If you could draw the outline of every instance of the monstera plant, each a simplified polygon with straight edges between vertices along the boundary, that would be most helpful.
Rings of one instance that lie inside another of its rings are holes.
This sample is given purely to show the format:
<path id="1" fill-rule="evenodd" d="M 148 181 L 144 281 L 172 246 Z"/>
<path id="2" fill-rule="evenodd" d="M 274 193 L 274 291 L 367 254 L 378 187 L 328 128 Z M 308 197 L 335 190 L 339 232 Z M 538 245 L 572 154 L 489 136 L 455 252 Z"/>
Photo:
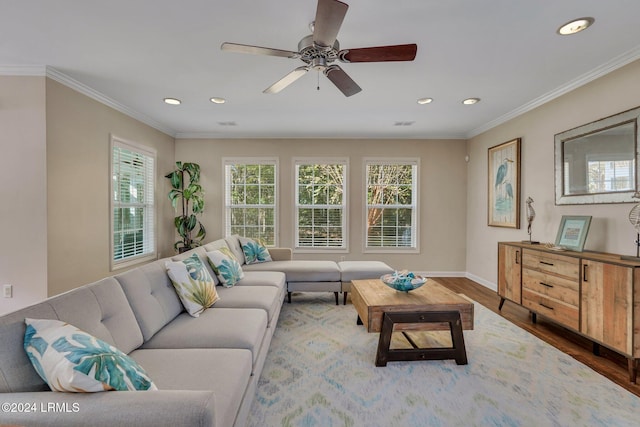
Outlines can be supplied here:
<path id="1" fill-rule="evenodd" d="M 195 163 L 188 163 L 176 162 L 176 169 L 165 176 L 170 180 L 172 188 L 168 195 L 170 201 L 175 210 L 181 214 L 174 218 L 174 223 L 177 231 L 181 238 L 174 244 L 174 248 L 181 253 L 200 245 L 206 234 L 206 230 L 196 216 L 203 212 L 205 203 L 203 189 L 199 183 L 200 177 L 200 166 Z"/>

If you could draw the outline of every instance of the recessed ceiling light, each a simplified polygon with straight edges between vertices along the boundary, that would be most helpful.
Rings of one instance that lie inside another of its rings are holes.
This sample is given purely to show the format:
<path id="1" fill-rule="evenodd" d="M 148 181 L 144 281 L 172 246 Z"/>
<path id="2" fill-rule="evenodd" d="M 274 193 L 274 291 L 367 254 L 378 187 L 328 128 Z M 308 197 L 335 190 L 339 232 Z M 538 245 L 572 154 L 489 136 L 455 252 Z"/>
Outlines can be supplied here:
<path id="1" fill-rule="evenodd" d="M 224 104 L 226 101 L 226 99 L 219 97 L 213 97 L 209 99 L 212 103 L 219 104 Z"/>
<path id="2" fill-rule="evenodd" d="M 480 98 L 468 98 L 464 100 L 461 102 L 465 105 L 473 105 L 479 102 L 480 102 Z"/>
<path id="3" fill-rule="evenodd" d="M 433 102 L 433 98 L 426 97 L 424 98 L 419 98 L 417 101 L 417 103 L 421 105 L 428 104 Z"/>
<path id="4" fill-rule="evenodd" d="M 164 98 L 164 100 L 163 100 L 166 104 L 173 105 L 180 105 L 181 103 L 182 102 L 178 99 L 174 98 Z"/>
<path id="5" fill-rule="evenodd" d="M 584 30 L 593 24 L 595 20 L 591 17 L 585 17 L 573 20 L 564 24 L 558 28 L 557 33 L 561 35 L 570 35 L 575 34 Z"/>

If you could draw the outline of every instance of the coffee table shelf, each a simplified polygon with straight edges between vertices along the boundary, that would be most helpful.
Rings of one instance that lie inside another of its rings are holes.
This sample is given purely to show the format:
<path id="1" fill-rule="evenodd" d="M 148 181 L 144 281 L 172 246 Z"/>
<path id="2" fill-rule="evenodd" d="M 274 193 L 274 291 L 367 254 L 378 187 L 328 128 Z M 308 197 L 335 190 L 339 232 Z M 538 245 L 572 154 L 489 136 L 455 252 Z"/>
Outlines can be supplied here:
<path id="1" fill-rule="evenodd" d="M 473 304 L 467 297 L 454 293 L 430 278 L 422 287 L 407 293 L 393 290 L 377 279 L 369 280 L 354 280 L 352 284 L 352 302 L 358 314 L 358 324 L 364 324 L 369 332 L 381 332 L 376 359 L 376 366 L 386 366 L 387 361 L 415 360 L 455 359 L 457 364 L 467 364 L 467 359 L 462 330 L 473 330 Z M 414 349 L 390 349 L 391 336 L 394 331 L 432 331 L 434 330 L 447 330 L 451 332 L 452 347 L 440 348 L 418 348 L 412 340 L 404 333 Z"/>

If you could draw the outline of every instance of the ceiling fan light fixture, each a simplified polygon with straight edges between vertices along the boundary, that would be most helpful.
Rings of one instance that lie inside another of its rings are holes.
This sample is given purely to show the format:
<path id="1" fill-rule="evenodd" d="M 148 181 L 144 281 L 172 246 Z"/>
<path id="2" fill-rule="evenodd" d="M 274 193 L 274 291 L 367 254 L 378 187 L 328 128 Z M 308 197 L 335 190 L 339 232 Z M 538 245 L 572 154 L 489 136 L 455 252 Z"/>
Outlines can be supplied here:
<path id="1" fill-rule="evenodd" d="M 181 103 L 180 99 L 167 97 L 162 100 L 167 104 L 172 105 L 180 105 Z"/>
<path id="2" fill-rule="evenodd" d="M 464 100 L 461 102 L 465 105 L 473 105 L 478 103 L 479 101 L 480 103 L 480 98 L 468 98 Z"/>
<path id="3" fill-rule="evenodd" d="M 595 19 L 592 17 L 583 17 L 568 22 L 560 26 L 556 32 L 560 35 L 572 35 L 582 31 L 588 28 L 594 23 Z"/>
<path id="4" fill-rule="evenodd" d="M 433 102 L 433 98 L 427 97 L 423 97 L 425 98 L 421 98 L 417 99 L 417 103 L 421 105 L 429 104 Z"/>
<path id="5" fill-rule="evenodd" d="M 209 100 L 213 103 L 218 104 L 222 104 L 226 103 L 226 99 L 225 98 L 217 97 L 213 97 Z"/>

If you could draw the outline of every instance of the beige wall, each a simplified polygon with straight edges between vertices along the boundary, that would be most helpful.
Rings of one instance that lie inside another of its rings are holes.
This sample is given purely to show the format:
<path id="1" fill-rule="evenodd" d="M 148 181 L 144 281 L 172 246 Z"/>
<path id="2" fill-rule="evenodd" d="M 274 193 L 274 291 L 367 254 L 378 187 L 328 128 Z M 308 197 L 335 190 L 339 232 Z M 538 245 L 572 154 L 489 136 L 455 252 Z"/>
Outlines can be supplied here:
<path id="1" fill-rule="evenodd" d="M 222 157 L 260 156 L 277 157 L 279 161 L 280 200 L 279 245 L 285 247 L 293 247 L 294 211 L 293 157 L 349 157 L 349 254 L 294 254 L 295 259 L 330 259 L 339 261 L 343 255 L 348 260 L 373 259 L 383 259 L 395 268 L 426 272 L 462 273 L 465 269 L 466 164 L 464 159 L 466 152 L 466 142 L 461 140 L 248 140 L 178 140 L 176 142 L 176 160 L 197 162 L 201 165 L 203 185 L 206 193 L 206 210 L 202 220 L 208 232 L 207 241 L 223 236 L 223 178 Z M 364 157 L 420 157 L 420 254 L 363 254 L 363 161 Z"/>
<path id="2" fill-rule="evenodd" d="M 173 212 L 167 199 L 168 184 L 162 175 L 174 164 L 174 142 L 173 138 L 55 81 L 46 79 L 47 145 L 48 242 L 48 294 L 53 295 L 113 274 L 110 270 L 109 182 L 110 134 L 157 149 L 157 173 L 156 200 L 158 208 L 157 227 L 160 256 L 169 256 L 172 252 L 171 242 Z"/>
<path id="3" fill-rule="evenodd" d="M 467 181 L 467 271 L 471 277 L 490 287 L 495 288 L 497 273 L 497 241 L 527 240 L 524 207 L 522 203 L 521 223 L 525 225 L 519 230 L 487 227 L 487 148 L 517 137 L 522 137 L 522 201 L 529 195 L 535 200 L 534 206 L 537 215 L 533 225 L 533 239 L 545 242 L 554 242 L 562 215 L 593 215 L 585 249 L 635 255 L 635 232 L 628 220 L 628 214 L 633 204 L 615 204 L 555 206 L 554 171 L 554 135 L 575 127 L 640 105 L 640 61 L 636 61 L 510 121 L 469 140 L 468 147 L 470 158 Z"/>
<path id="4" fill-rule="evenodd" d="M 13 298 L 9 299 L 0 296 L 0 315 L 42 299 L 47 295 L 47 253 L 46 150 L 45 77 L 0 77 L 0 183 L 0 287 L 5 284 L 13 284 Z"/>

